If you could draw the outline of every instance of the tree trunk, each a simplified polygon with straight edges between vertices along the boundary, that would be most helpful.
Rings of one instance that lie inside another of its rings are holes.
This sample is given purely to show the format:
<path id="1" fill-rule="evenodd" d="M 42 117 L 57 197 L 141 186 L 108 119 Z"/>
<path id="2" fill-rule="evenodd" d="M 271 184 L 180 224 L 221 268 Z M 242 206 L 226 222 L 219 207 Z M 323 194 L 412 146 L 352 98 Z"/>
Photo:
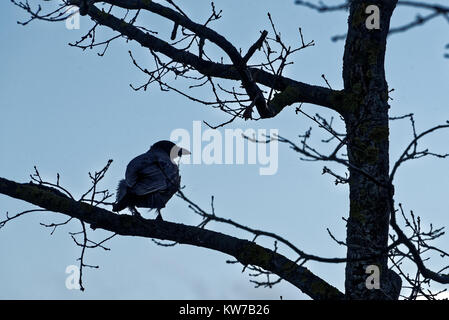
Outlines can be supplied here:
<path id="1" fill-rule="evenodd" d="M 350 213 L 347 225 L 347 259 L 345 288 L 347 299 L 397 299 L 390 283 L 391 276 L 387 266 L 387 254 L 389 223 L 389 212 L 388 205 L 389 189 L 381 185 L 387 183 L 389 174 L 389 157 L 388 86 L 385 79 L 384 62 L 387 36 L 391 17 L 397 1 L 378 0 L 367 3 L 363 1 L 353 0 L 350 6 L 349 25 L 344 57 L 343 74 L 345 90 L 345 119 L 348 138 L 348 157 L 351 165 L 349 182 L 350 188 Z M 369 15 L 365 12 L 368 5 L 376 5 L 380 10 L 380 30 L 369 30 L 366 26 L 366 21 Z M 380 289 L 371 289 L 366 284 L 371 269 L 366 268 L 370 266 L 377 266 L 380 273 Z M 368 260 L 356 261 L 366 256 L 372 256 Z"/>

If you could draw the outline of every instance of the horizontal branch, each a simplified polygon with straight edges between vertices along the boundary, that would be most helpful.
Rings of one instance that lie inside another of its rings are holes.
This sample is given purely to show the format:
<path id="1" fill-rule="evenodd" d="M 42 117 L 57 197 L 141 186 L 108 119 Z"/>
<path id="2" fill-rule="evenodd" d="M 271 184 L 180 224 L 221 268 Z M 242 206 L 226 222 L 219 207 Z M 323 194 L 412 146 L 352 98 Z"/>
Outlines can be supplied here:
<path id="1" fill-rule="evenodd" d="M 327 12 L 345 10 L 349 9 L 349 1 L 347 1 L 337 5 L 327 5 L 320 1 L 318 5 L 311 2 L 302 0 L 295 0 L 295 4 L 301 5 L 308 8 L 313 9 L 319 12 Z M 444 5 L 436 4 L 430 4 L 425 2 L 415 1 L 399 0 L 397 5 L 431 10 L 444 13 L 449 13 L 449 7 Z"/>
<path id="2" fill-rule="evenodd" d="M 399 0 L 396 5 L 398 6 L 428 10 L 433 12 L 423 17 L 419 14 L 411 21 L 397 27 L 393 27 L 389 29 L 389 35 L 390 35 L 407 31 L 415 27 L 420 26 L 440 16 L 449 20 L 449 6 L 440 4 L 432 4 L 421 1 L 413 1 Z M 347 10 L 349 9 L 349 1 L 342 2 L 341 4 L 335 5 L 327 5 L 320 1 L 317 4 L 313 2 L 301 0 L 296 0 L 295 3 L 297 4 L 321 13 L 326 12 L 331 12 Z M 346 34 L 341 35 L 332 36 L 332 41 L 344 40 L 346 38 Z"/>
<path id="3" fill-rule="evenodd" d="M 92 229 L 100 228 L 124 236 L 135 236 L 174 241 L 183 244 L 187 244 L 212 249 L 233 256 L 244 265 L 254 265 L 276 274 L 297 287 L 303 292 L 315 300 L 330 299 L 343 299 L 344 295 L 340 291 L 323 280 L 304 267 L 298 265 L 281 254 L 258 245 L 253 242 L 197 227 L 164 221 L 149 220 L 143 221 L 133 216 L 115 214 L 104 209 L 73 200 L 60 193 L 52 192 L 48 187 L 43 188 L 36 184 L 30 183 L 22 184 L 2 178 L 0 178 L 0 193 L 36 205 L 49 211 L 58 212 L 80 220 L 91 225 Z"/>
<path id="4" fill-rule="evenodd" d="M 133 10 L 146 10 L 166 18 L 183 27 L 193 32 L 201 38 L 204 44 L 204 38 L 215 44 L 225 52 L 231 60 L 240 77 L 243 86 L 251 99 L 253 100 L 261 117 L 266 118 L 272 117 L 273 113 L 267 105 L 262 93 L 260 89 L 253 80 L 244 60 L 238 50 L 223 36 L 211 29 L 203 25 L 194 22 L 185 15 L 179 13 L 174 10 L 151 1 L 139 0 L 99 0 L 92 3 L 99 2 L 106 3 L 126 9 Z"/>
<path id="5" fill-rule="evenodd" d="M 245 59 L 250 57 L 242 57 L 235 47 L 222 36 L 206 26 L 192 22 L 191 20 L 171 9 L 150 1 L 136 0 L 129 1 L 119 0 L 110 0 L 106 1 L 92 1 L 96 2 L 103 2 L 127 9 L 134 9 L 147 10 L 164 17 L 190 30 L 202 38 L 208 39 L 224 50 L 231 60 L 232 64 L 219 63 L 205 60 L 189 51 L 177 48 L 167 42 L 124 21 L 107 12 L 100 10 L 94 4 L 89 5 L 87 13 L 98 25 L 106 26 L 126 37 L 155 52 L 161 53 L 176 62 L 190 66 L 203 75 L 210 77 L 241 81 L 252 100 L 261 100 L 261 91 L 257 88 L 256 83 L 280 91 L 273 100 L 268 102 L 268 111 L 261 110 L 257 102 L 258 111 L 262 118 L 274 117 L 287 106 L 297 102 L 309 103 L 329 108 L 342 113 L 341 107 L 336 99 L 339 92 L 324 87 L 311 85 L 279 75 L 273 74 L 261 69 L 245 66 Z M 80 0 L 71 0 L 70 3 L 74 5 L 80 5 Z M 254 49 L 250 48 L 249 53 Z"/>

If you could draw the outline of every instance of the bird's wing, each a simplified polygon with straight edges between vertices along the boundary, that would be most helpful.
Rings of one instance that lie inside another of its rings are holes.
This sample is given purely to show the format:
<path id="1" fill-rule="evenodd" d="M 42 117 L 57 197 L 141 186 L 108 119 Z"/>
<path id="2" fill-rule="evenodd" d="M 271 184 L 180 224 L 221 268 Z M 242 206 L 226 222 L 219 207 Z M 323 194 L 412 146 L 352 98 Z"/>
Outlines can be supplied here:
<path id="1" fill-rule="evenodd" d="M 147 162 L 151 162 L 147 154 L 143 154 L 136 157 L 132 160 L 131 160 L 127 166 L 125 175 L 125 179 L 126 183 L 130 188 L 134 186 L 136 184 L 139 174 L 139 172 L 149 163 Z"/>
<path id="2" fill-rule="evenodd" d="M 169 160 L 165 159 L 158 160 L 158 164 L 167 181 L 168 187 L 178 189 L 180 184 L 180 179 L 178 166 Z"/>
<path id="3" fill-rule="evenodd" d="M 131 161 L 127 168 L 126 175 L 126 182 L 134 194 L 139 195 L 143 195 L 159 191 L 163 191 L 168 189 L 168 187 L 173 185 L 179 175 L 177 166 L 172 163 L 168 157 L 162 157 L 158 155 L 152 155 L 144 154 L 144 155 L 137 157 Z"/>
<path id="4" fill-rule="evenodd" d="M 152 193 L 163 190 L 167 189 L 167 181 L 165 177 L 159 168 L 156 163 L 146 167 L 139 175 L 136 184 L 132 188 L 132 192 L 138 195 L 144 195 Z"/>

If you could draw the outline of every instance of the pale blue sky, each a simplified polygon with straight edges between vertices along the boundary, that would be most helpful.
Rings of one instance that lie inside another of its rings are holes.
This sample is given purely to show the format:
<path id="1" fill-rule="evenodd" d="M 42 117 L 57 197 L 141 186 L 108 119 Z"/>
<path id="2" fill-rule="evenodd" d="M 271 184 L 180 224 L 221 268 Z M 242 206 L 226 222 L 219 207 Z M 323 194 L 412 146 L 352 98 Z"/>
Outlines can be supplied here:
<path id="1" fill-rule="evenodd" d="M 228 120 L 226 115 L 188 100 L 174 93 L 160 92 L 156 86 L 145 92 L 134 92 L 128 85 L 141 83 L 146 78 L 131 63 L 127 51 L 131 47 L 143 63 L 148 58 L 138 46 L 120 40 L 112 44 L 107 54 L 101 58 L 93 51 L 83 51 L 66 45 L 80 38 L 92 23 L 85 18 L 81 18 L 81 30 L 67 30 L 64 23 L 34 22 L 25 27 L 16 24 L 16 20 L 25 20 L 26 14 L 5 0 L 1 4 L 0 35 L 2 41 L 0 56 L 0 177 L 26 183 L 36 164 L 44 177 L 54 179 L 58 171 L 61 175 L 61 182 L 79 197 L 90 183 L 86 172 L 100 169 L 111 157 L 114 161 L 103 185 L 113 191 L 129 160 L 148 149 L 154 141 L 168 139 L 173 129 L 181 128 L 191 131 L 194 119 L 217 123 Z M 84 280 L 86 291 L 66 290 L 65 283 L 67 265 L 77 264 L 80 248 L 75 246 L 67 232 L 80 229 L 76 221 L 52 234 L 38 223 L 63 221 L 64 216 L 51 213 L 30 215 L 8 224 L 0 232 L 0 298 L 39 298 L 76 299 L 80 298 L 209 299 L 278 299 L 280 295 L 287 299 L 306 298 L 294 286 L 284 282 L 271 289 L 255 289 L 247 273 L 242 274 L 240 265 L 225 264 L 228 256 L 205 249 L 182 245 L 171 248 L 159 248 L 148 239 L 116 237 L 108 243 L 112 251 L 92 250 L 87 252 L 86 263 L 101 265 L 99 270 L 86 270 Z M 217 214 L 234 219 L 244 224 L 280 234 L 305 251 L 324 256 L 344 256 L 346 249 L 334 243 L 327 234 L 328 226 L 339 239 L 345 238 L 344 218 L 348 210 L 347 186 L 334 186 L 332 178 L 321 174 L 323 164 L 302 162 L 286 145 L 279 145 L 279 170 L 274 176 L 260 176 L 257 165 L 183 165 L 181 171 L 186 194 L 208 209 L 211 194 L 215 196 Z M 260 30 L 269 28 L 267 14 L 269 10 L 286 41 L 293 45 L 299 41 L 297 29 L 301 26 L 306 40 L 314 40 L 316 45 L 297 54 L 285 74 L 303 82 L 325 85 L 320 75 L 324 73 L 333 88 L 342 88 L 341 73 L 343 42 L 333 43 L 329 37 L 346 31 L 346 13 L 320 14 L 294 5 L 293 1 L 220 1 L 215 1 L 216 8 L 223 9 L 223 18 L 212 26 L 244 51 L 258 36 Z M 404 34 L 392 36 L 389 40 L 386 64 L 387 79 L 392 89 L 391 115 L 415 112 L 418 131 L 449 119 L 447 100 L 449 60 L 444 58 L 448 22 L 441 19 Z M 449 161 L 421 160 L 404 165 L 397 177 L 396 199 L 423 216 L 423 221 L 448 226 Z M 280 135 L 293 139 L 313 125 L 309 119 L 295 115 L 293 107 L 288 107 L 277 118 L 256 122 L 235 121 L 228 128 L 253 128 L 278 129 Z M 163 212 L 166 220 L 197 224 L 199 219 L 175 196 Z M 344 266 L 309 263 L 311 270 L 343 291 Z M 391 137 L 391 158 L 395 159 L 410 139 L 409 124 L 393 123 Z M 184 1 L 183 8 L 196 20 L 204 21 L 209 12 L 209 1 Z M 13 213 L 32 207 L 26 203 L 0 195 L 0 214 Z M 436 151 L 448 152 L 449 132 L 442 132 L 425 141 Z M 393 16 L 393 26 L 415 16 L 415 11 L 401 9 Z M 252 237 L 225 226 L 210 224 L 210 228 L 242 237 Z M 303 108 L 309 112 L 323 111 L 323 115 L 336 115 L 319 107 L 308 105 Z M 157 19 L 150 19 L 154 30 L 169 25 Z M 316 142 L 327 135 L 314 128 Z M 101 239 L 106 233 L 94 232 L 92 238 Z M 210 91 L 198 90 L 199 95 L 210 97 Z M 290 257 L 295 258 L 288 250 L 281 250 Z M 268 246 L 273 246 L 271 241 L 261 241 Z M 438 244 L 448 243 L 445 237 Z"/>

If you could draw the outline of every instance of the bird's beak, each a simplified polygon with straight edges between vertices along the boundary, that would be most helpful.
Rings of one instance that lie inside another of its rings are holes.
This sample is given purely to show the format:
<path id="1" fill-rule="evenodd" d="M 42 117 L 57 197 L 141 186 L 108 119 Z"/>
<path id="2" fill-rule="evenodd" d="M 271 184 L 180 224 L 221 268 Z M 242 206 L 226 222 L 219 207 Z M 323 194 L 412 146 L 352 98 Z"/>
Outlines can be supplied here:
<path id="1" fill-rule="evenodd" d="M 180 154 L 183 155 L 189 155 L 192 153 L 188 150 L 183 148 L 180 148 Z"/>
<path id="2" fill-rule="evenodd" d="M 189 155 L 192 153 L 188 150 L 177 146 L 174 146 L 171 151 L 170 156 L 171 159 L 174 159 L 178 157 L 182 157 L 184 155 Z"/>

